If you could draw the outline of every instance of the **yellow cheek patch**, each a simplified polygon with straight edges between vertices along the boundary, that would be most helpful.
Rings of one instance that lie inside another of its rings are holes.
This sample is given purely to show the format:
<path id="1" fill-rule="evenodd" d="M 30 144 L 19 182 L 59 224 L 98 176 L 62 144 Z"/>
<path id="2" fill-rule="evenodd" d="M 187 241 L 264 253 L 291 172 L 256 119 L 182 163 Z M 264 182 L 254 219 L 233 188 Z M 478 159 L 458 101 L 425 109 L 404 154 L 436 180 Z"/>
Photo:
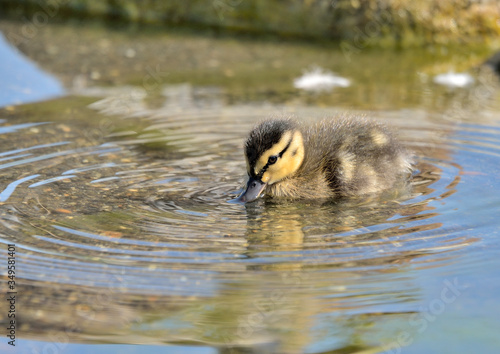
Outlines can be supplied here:
<path id="1" fill-rule="evenodd" d="M 258 175 L 267 164 L 270 156 L 276 156 L 286 150 L 276 163 L 268 166 L 266 172 L 263 173 L 262 178 L 262 182 L 269 184 L 272 184 L 281 180 L 293 174 L 301 165 L 304 157 L 304 150 L 302 134 L 298 131 L 286 131 L 283 135 L 279 142 L 274 145 L 261 156 L 257 162 L 254 169 L 255 175 Z"/>
<path id="2" fill-rule="evenodd" d="M 277 155 L 282 151 L 283 151 L 289 142 L 292 136 L 292 132 L 287 130 L 283 135 L 279 142 L 274 145 L 261 156 L 258 160 L 255 166 L 254 171 L 257 176 L 258 174 L 267 163 L 270 156 Z"/>
<path id="3" fill-rule="evenodd" d="M 292 175 L 296 172 L 303 162 L 304 156 L 303 138 L 300 132 L 296 131 L 293 136 L 291 143 L 287 150 L 279 160 L 276 164 L 269 166 L 268 171 L 264 174 L 269 174 L 269 179 L 267 183 L 272 184 L 282 180 L 287 177 Z"/>

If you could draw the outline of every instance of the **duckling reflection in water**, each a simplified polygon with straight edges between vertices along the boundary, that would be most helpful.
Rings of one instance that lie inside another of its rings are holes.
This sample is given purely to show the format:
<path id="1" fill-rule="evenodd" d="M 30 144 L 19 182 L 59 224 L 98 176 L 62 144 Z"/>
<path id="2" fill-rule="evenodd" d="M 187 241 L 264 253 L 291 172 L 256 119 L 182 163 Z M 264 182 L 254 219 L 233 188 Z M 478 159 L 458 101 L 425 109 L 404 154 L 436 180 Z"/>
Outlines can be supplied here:
<path id="1" fill-rule="evenodd" d="M 311 125 L 302 124 L 290 119 L 273 119 L 262 122 L 251 131 L 246 141 L 244 149 L 249 179 L 245 191 L 237 200 L 241 202 L 250 202 L 265 194 L 272 197 L 299 199 L 336 198 L 366 195 L 389 189 L 406 180 L 411 171 L 412 156 L 395 138 L 385 126 L 360 117 L 341 117 L 334 119 L 321 121 Z"/>

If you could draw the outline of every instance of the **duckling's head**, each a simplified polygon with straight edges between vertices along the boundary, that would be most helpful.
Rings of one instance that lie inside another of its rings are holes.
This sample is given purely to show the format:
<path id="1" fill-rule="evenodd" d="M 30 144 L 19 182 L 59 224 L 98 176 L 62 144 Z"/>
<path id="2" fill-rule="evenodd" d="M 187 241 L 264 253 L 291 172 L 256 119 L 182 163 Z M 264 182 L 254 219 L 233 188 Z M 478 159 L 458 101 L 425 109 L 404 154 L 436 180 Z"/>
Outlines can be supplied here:
<path id="1" fill-rule="evenodd" d="M 249 202 L 257 199 L 268 185 L 271 185 L 295 174 L 303 162 L 304 156 L 304 147 L 302 135 L 296 123 L 291 120 L 285 119 L 276 119 L 262 122 L 251 131 L 246 141 L 244 151 L 247 164 L 247 170 L 249 178 L 245 192 L 240 196 L 238 200 L 244 202 Z"/>

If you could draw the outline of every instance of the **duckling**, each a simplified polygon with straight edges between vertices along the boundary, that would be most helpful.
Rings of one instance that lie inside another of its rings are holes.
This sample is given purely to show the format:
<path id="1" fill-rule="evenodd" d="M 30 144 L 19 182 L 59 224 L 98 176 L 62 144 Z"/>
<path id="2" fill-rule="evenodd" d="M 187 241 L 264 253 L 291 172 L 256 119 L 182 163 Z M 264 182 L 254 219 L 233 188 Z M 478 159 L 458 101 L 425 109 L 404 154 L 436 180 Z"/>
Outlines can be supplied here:
<path id="1" fill-rule="evenodd" d="M 333 198 L 359 196 L 379 192 L 390 188 L 402 181 L 411 173 L 412 155 L 392 134 L 385 126 L 362 117 L 352 117 L 346 116 L 334 119 L 326 120 L 310 125 L 301 124 L 291 118 L 266 120 L 256 126 L 250 133 L 245 143 L 244 151 L 249 179 L 245 190 L 237 200 L 241 202 L 252 202 L 262 194 L 274 197 L 283 197 L 293 199 Z"/>

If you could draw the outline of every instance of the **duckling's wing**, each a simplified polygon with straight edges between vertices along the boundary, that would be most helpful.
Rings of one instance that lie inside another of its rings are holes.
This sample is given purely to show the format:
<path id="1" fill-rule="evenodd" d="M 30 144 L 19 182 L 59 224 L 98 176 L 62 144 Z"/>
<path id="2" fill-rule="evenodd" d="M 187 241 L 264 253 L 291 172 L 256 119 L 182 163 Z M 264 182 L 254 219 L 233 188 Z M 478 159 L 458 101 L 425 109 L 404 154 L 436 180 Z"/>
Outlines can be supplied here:
<path id="1" fill-rule="evenodd" d="M 411 164 L 411 155 L 397 140 L 392 133 L 383 125 L 364 119 L 349 117 L 335 120 L 329 124 L 322 122 L 313 129 L 307 141 L 308 146 L 309 170 L 320 169 L 328 185 L 336 194 L 345 195 L 355 195 L 375 192 L 389 188 L 404 175 L 409 172 Z"/>

